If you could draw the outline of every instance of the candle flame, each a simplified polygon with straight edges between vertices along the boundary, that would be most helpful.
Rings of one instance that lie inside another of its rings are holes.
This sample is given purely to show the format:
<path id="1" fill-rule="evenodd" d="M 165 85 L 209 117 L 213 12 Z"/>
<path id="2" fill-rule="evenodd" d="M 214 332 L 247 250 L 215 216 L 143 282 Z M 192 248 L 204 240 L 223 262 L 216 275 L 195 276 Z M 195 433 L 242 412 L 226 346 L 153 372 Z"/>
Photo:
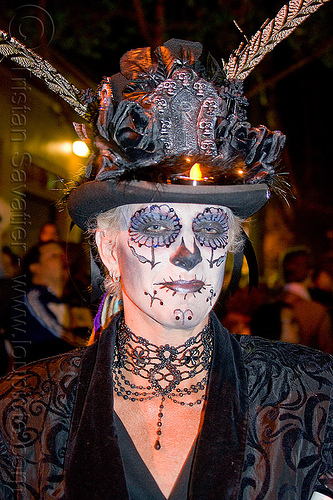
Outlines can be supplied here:
<path id="1" fill-rule="evenodd" d="M 194 181 L 198 181 L 202 180 L 202 175 L 199 163 L 196 163 L 191 167 L 190 172 L 190 179 Z"/>

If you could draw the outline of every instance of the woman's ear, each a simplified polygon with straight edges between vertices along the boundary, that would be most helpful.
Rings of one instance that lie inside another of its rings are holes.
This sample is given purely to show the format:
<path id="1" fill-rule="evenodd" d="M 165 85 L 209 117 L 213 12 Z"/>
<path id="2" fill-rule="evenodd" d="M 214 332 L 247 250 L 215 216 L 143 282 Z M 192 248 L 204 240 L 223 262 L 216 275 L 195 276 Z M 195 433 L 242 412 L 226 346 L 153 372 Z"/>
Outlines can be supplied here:
<path id="1" fill-rule="evenodd" d="M 99 254 L 102 261 L 105 266 L 108 270 L 110 275 L 117 273 L 119 274 L 118 261 L 116 249 L 116 246 L 113 241 L 110 240 L 110 237 L 106 231 L 101 230 L 97 230 L 95 234 L 95 239 Z"/>

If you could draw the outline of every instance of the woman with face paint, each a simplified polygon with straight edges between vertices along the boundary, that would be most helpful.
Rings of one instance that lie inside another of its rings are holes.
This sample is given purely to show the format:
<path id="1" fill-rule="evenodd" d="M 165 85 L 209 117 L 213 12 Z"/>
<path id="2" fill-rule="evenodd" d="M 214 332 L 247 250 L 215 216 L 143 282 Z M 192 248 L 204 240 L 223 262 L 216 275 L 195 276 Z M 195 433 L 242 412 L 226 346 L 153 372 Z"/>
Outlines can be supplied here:
<path id="1" fill-rule="evenodd" d="M 251 216 L 265 204 L 273 188 L 281 185 L 275 167 L 286 138 L 279 132 L 270 132 L 264 125 L 253 129 L 247 120 L 242 85 L 230 64 L 227 74 L 212 60 L 209 77 L 199 60 L 201 44 L 172 39 L 154 52 L 147 48 L 130 51 L 121 58 L 121 73 L 104 79 L 95 97 L 87 94 L 88 105 L 98 105 L 98 112 L 93 114 L 94 154 L 87 167 L 85 181 L 70 192 L 68 208 L 74 223 L 91 233 L 98 251 L 93 262 L 93 291 L 99 290 L 100 274 L 104 274 L 104 291 L 122 300 L 123 311 L 105 318 L 95 341 L 87 348 L 36 363 L 16 372 L 0 385 L 1 425 L 0 470 L 0 498 L 27 500 L 31 498 L 81 500 L 186 500 L 309 499 L 333 498 L 332 403 L 333 370 L 331 356 L 301 346 L 230 334 L 211 312 L 222 288 L 227 253 L 233 253 L 236 276 L 245 254 L 249 264 L 252 286 L 257 279 L 252 247 L 239 222 Z M 80 136 L 88 138 L 87 128 L 77 125 Z"/>
<path id="2" fill-rule="evenodd" d="M 151 341 L 159 339 L 169 343 L 182 342 L 190 335 L 202 329 L 208 322 L 208 315 L 218 297 L 223 283 L 224 269 L 228 249 L 233 247 L 234 229 L 230 235 L 229 225 L 236 226 L 235 218 L 228 208 L 195 204 L 169 203 L 171 204 L 126 205 L 119 210 L 119 230 L 110 250 L 110 242 L 113 237 L 107 226 L 107 213 L 98 217 L 97 224 L 96 239 L 100 256 L 111 275 L 121 276 L 122 295 L 127 326 L 140 326 L 146 333 Z"/>
<path id="3" fill-rule="evenodd" d="M 209 315 L 222 287 L 227 249 L 232 248 L 237 224 L 231 211 L 227 208 L 196 204 L 162 204 L 126 205 L 118 210 L 119 227 L 116 236 L 108 228 L 108 213 L 100 215 L 97 219 L 96 239 L 100 256 L 110 275 L 120 277 L 124 310 L 124 318 L 121 323 L 117 356 L 118 360 L 112 369 L 115 386 L 115 401 L 116 423 L 128 436 L 163 495 L 168 498 L 176 482 L 186 488 L 187 481 L 177 481 L 196 441 L 205 405 L 206 391 L 213 346 L 213 340 Z"/>

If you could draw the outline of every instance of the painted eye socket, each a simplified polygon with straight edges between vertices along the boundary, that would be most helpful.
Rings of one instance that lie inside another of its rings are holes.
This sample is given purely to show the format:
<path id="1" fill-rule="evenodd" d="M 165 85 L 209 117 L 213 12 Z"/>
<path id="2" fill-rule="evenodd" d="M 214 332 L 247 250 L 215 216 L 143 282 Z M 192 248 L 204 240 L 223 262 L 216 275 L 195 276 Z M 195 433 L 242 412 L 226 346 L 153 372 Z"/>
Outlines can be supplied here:
<path id="1" fill-rule="evenodd" d="M 228 217 L 224 210 L 220 208 L 208 207 L 203 212 L 198 214 L 193 221 L 192 228 L 195 237 L 201 246 L 209 247 L 213 249 L 220 248 L 225 248 L 228 242 L 228 232 L 229 228 L 228 223 Z"/>
<path id="2" fill-rule="evenodd" d="M 129 233 L 131 240 L 135 242 L 140 246 L 144 245 L 148 247 L 158 247 L 169 246 L 174 242 L 178 235 L 182 226 L 180 225 L 178 217 L 173 208 L 171 208 L 167 205 L 152 205 L 136 211 L 132 217 L 129 228 Z"/>

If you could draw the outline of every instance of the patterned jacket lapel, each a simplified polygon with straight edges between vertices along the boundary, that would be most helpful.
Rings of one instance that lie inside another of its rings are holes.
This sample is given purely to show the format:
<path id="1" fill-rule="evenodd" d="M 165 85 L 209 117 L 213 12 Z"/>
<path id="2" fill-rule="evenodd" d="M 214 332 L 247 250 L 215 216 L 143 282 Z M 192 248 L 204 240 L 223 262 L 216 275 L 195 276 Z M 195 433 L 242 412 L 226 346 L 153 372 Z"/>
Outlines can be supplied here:
<path id="1" fill-rule="evenodd" d="M 237 498 L 243 466 L 246 443 L 246 439 L 248 420 L 248 406 L 247 383 L 243 358 L 238 341 L 228 333 L 219 323 L 214 315 L 212 315 L 214 334 L 214 351 L 208 389 L 208 397 L 204 420 L 193 463 L 189 494 L 191 500 L 219 499 L 228 500 Z"/>

